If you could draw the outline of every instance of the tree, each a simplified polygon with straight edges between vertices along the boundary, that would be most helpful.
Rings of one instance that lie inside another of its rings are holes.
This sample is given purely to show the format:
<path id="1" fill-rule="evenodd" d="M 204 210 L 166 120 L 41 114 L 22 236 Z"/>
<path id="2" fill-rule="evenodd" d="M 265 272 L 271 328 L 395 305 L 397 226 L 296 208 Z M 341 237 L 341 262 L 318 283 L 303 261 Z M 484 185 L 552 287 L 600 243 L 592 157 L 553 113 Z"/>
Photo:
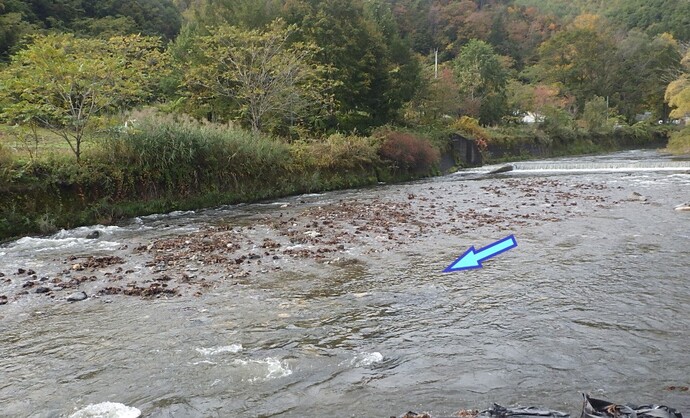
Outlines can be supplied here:
<path id="1" fill-rule="evenodd" d="M 252 30 L 226 25 L 218 26 L 208 35 L 196 38 L 199 62 L 192 62 L 185 75 L 185 84 L 195 100 L 202 102 L 217 100 L 231 102 L 233 117 L 243 122 L 256 132 L 263 130 L 269 125 L 279 125 L 287 119 L 300 121 L 307 113 L 318 114 L 329 101 L 328 89 L 321 76 L 325 68 L 313 62 L 318 49 L 314 44 L 289 41 L 296 30 L 296 26 L 286 26 L 282 20 L 276 20 L 265 30 Z"/>
<path id="2" fill-rule="evenodd" d="M 416 94 L 407 106 L 405 115 L 406 119 L 422 125 L 432 125 L 437 123 L 445 117 L 453 115 L 454 116 L 460 113 L 460 103 L 461 103 L 458 85 L 451 68 L 446 64 L 442 64 L 439 69 L 437 78 L 434 75 L 434 69 L 430 67 L 425 67 L 423 80 Z"/>
<path id="3" fill-rule="evenodd" d="M 681 70 L 681 56 L 678 43 L 670 34 L 659 35 L 653 38 L 644 33 L 633 30 L 617 45 L 617 53 L 614 61 L 616 66 L 615 91 L 612 100 L 620 113 L 626 117 L 629 121 L 633 121 L 636 114 L 652 110 L 656 119 L 667 119 L 669 110 L 664 100 L 664 93 L 668 84 L 677 77 Z"/>
<path id="4" fill-rule="evenodd" d="M 247 29 L 262 29 L 281 16 L 282 0 L 196 0 L 197 4 L 192 10 L 193 11 L 191 19 L 194 23 L 207 28 L 214 28 L 222 25 L 237 26 Z"/>
<path id="5" fill-rule="evenodd" d="M 373 126 L 383 125 L 395 118 L 402 104 L 399 96 L 394 97 L 389 94 L 396 89 L 397 80 L 405 81 L 405 77 L 397 78 L 403 74 L 410 74 L 397 61 L 402 55 L 395 57 L 374 17 L 368 14 L 362 0 L 293 0 L 287 3 L 285 14 L 287 21 L 298 26 L 301 39 L 316 44 L 320 49 L 316 57 L 317 61 L 329 69 L 325 75 L 333 84 L 333 96 L 337 106 L 335 116 L 326 128 L 344 131 L 368 132 Z M 405 96 L 404 88 L 397 91 Z"/>
<path id="6" fill-rule="evenodd" d="M 574 25 L 558 33 L 538 47 L 540 57 L 537 67 L 540 81 L 560 84 L 566 92 L 576 97 L 577 108 L 582 109 L 586 101 L 596 96 L 606 97 L 611 96 L 614 90 L 615 78 L 614 63 L 612 59 L 617 52 L 612 38 L 600 32 L 590 25 L 590 21 L 581 22 L 581 25 Z"/>
<path id="7" fill-rule="evenodd" d="M 674 118 L 682 118 L 690 115 L 690 50 L 684 57 L 682 62 L 685 67 L 686 71 L 668 85 L 665 95 L 665 97 L 670 106 L 674 108 L 669 115 Z"/>
<path id="8" fill-rule="evenodd" d="M 10 65 L 0 73 L 0 105 L 2 119 L 14 123 L 46 127 L 62 137 L 68 143 L 78 162 L 81 160 L 83 140 L 99 118 L 108 112 L 129 107 L 151 100 L 154 94 L 157 77 L 162 75 L 166 57 L 159 51 L 159 39 L 138 36 L 114 37 L 107 41 L 98 39 L 79 39 L 69 34 L 35 36 L 32 44 L 14 56 Z"/>
<path id="9" fill-rule="evenodd" d="M 621 24 L 627 29 L 638 29 L 644 31 L 652 36 L 664 33 L 671 33 L 677 39 L 684 41 L 690 41 L 690 2 L 674 0 L 625 0 L 627 1 L 611 2 L 616 5 L 607 12 L 607 16 L 613 21 Z"/>
<path id="10" fill-rule="evenodd" d="M 588 131 L 597 133 L 601 132 L 605 129 L 608 118 L 608 105 L 605 98 L 595 96 L 594 98 L 586 102 L 584 108 L 582 115 L 582 121 L 585 127 Z"/>
<path id="11" fill-rule="evenodd" d="M 478 117 L 482 124 L 497 123 L 507 110 L 506 94 L 507 72 L 491 46 L 482 40 L 470 40 L 461 50 L 459 55 L 454 61 L 455 74 L 458 81 L 461 95 L 464 99 L 465 105 L 465 113 L 471 116 Z"/>

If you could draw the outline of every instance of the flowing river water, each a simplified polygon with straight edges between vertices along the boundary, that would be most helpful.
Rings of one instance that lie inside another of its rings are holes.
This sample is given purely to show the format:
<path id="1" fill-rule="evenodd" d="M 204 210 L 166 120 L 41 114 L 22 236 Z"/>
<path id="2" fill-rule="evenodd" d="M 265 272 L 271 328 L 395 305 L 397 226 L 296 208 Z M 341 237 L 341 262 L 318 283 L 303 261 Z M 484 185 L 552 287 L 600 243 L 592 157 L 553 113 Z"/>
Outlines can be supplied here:
<path id="1" fill-rule="evenodd" d="M 287 198 L 282 201 L 138 218 L 116 226 L 79 228 L 47 237 L 21 238 L 0 248 L 0 417 L 119 416 L 90 413 L 83 409 L 109 401 L 139 409 L 144 417 L 388 417 L 411 410 L 449 417 L 461 409 L 485 409 L 494 402 L 507 406 L 532 405 L 579 415 L 583 392 L 615 402 L 666 404 L 690 415 L 690 211 L 674 210 L 690 200 L 690 161 L 679 161 L 653 151 L 629 151 L 610 155 L 517 163 L 514 171 L 490 176 L 485 168 L 412 183 Z M 514 233 L 518 246 L 485 262 L 482 269 L 442 274 L 442 270 L 472 245 L 479 248 Z M 65 299 L 83 290 L 88 299 L 71 303 Z M 97 229 L 98 238 L 85 238 Z"/>

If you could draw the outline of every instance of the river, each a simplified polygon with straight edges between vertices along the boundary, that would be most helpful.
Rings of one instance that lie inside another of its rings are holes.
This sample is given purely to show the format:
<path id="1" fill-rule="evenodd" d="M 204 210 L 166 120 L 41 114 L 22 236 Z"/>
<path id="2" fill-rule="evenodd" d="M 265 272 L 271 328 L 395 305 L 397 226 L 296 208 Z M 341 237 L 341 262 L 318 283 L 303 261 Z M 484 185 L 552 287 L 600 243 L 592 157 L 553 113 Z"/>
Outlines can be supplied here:
<path id="1" fill-rule="evenodd" d="M 487 176 L 488 167 L 410 183 L 287 198 L 281 201 L 137 218 L 116 226 L 79 228 L 47 237 L 23 238 L 0 247 L 0 324 L 0 417 L 51 417 L 90 416 L 84 409 L 108 401 L 139 409 L 145 417 L 391 417 L 411 410 L 449 417 L 461 409 L 485 409 L 495 402 L 506 406 L 531 405 L 580 415 L 583 392 L 618 403 L 662 403 L 690 415 L 690 213 L 673 208 L 690 200 L 690 163 L 651 151 L 628 151 L 609 155 L 517 163 L 511 172 Z M 447 273 L 441 271 L 471 246 L 481 248 L 513 233 L 519 246 L 486 261 L 481 269 Z M 88 299 L 71 303 L 65 298 L 83 290 Z M 99 238 L 85 238 L 97 229 Z"/>

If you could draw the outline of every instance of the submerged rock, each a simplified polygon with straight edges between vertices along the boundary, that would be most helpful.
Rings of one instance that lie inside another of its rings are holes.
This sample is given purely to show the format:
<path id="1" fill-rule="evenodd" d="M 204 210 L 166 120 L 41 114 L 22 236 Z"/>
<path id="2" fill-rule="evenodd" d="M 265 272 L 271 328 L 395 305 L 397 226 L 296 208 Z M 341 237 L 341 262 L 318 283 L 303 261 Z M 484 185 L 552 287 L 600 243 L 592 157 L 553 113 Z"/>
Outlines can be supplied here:
<path id="1" fill-rule="evenodd" d="M 67 297 L 67 301 L 72 302 L 80 301 L 84 300 L 88 298 L 87 294 L 83 291 L 78 292 L 74 293 Z"/>
<path id="2" fill-rule="evenodd" d="M 630 200 L 637 201 L 647 202 L 648 198 L 637 192 L 632 192 L 632 193 L 630 196 Z"/>
<path id="3" fill-rule="evenodd" d="M 95 239 L 99 238 L 100 235 L 100 231 L 96 230 L 94 230 L 85 237 L 88 239 Z"/>

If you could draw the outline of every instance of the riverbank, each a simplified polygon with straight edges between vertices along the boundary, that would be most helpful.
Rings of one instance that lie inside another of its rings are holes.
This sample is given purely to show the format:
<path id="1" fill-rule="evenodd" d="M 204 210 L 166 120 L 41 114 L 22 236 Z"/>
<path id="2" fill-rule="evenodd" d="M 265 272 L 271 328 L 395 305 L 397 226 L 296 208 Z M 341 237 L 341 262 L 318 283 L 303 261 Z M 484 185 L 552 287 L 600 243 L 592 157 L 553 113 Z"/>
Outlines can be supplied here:
<path id="1" fill-rule="evenodd" d="M 437 173 L 440 154 L 428 139 L 404 132 L 383 130 L 373 137 L 334 134 L 318 141 L 289 143 L 229 127 L 168 118 L 152 118 L 137 125 L 136 129 L 107 136 L 78 163 L 68 157 L 19 160 L 6 156 L 0 169 L 0 241 L 31 234 L 50 234 L 58 230 L 93 224 L 114 224 L 124 219 L 151 214 L 265 200 L 300 194 L 373 185 L 382 182 L 399 182 L 427 176 Z"/>
<path id="2" fill-rule="evenodd" d="M 476 128 L 459 136 L 446 129 L 416 132 L 383 129 L 368 137 L 335 134 L 318 141 L 288 143 L 228 127 L 157 116 L 141 122 L 136 127 L 102 136 L 99 143 L 89 149 L 80 163 L 65 155 L 20 160 L 6 153 L 0 155 L 0 242 L 27 235 L 50 234 L 59 230 L 94 224 L 113 225 L 125 219 L 157 213 L 192 210 L 230 204 L 258 202 L 293 195 L 401 182 L 436 175 L 470 165 L 523 159 L 605 152 L 632 147 L 663 147 L 667 132 L 652 126 L 620 128 L 607 134 L 591 135 L 579 131 L 566 137 L 563 133 L 550 136 L 533 127 L 500 128 L 489 131 Z"/>

